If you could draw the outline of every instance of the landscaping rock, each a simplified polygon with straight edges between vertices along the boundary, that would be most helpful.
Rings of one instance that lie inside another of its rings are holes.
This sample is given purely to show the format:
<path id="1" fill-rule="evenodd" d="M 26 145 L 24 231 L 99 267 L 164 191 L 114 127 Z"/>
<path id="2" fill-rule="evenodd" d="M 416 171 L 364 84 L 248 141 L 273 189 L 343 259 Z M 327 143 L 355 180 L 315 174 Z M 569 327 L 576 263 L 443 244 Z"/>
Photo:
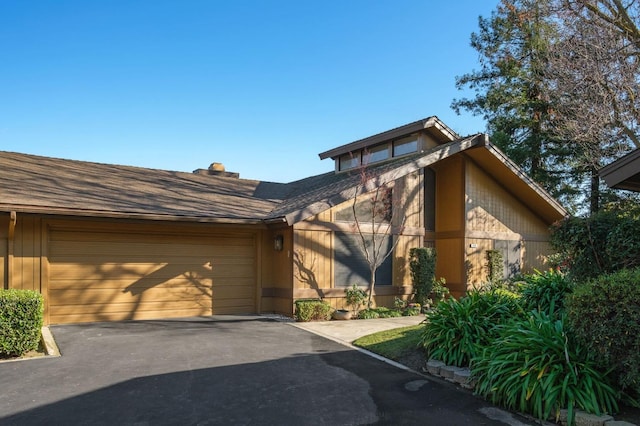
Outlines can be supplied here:
<path id="1" fill-rule="evenodd" d="M 581 411 L 577 411 L 575 417 L 575 422 L 576 426 L 604 426 L 605 422 L 608 422 L 614 420 L 613 416 L 607 415 L 599 415 L 591 414 Z"/>
<path id="2" fill-rule="evenodd" d="M 427 371 L 431 374 L 437 376 L 441 375 L 440 374 L 440 369 L 446 365 L 445 363 L 437 360 L 430 359 L 427 363 Z"/>
<path id="3" fill-rule="evenodd" d="M 637 426 L 636 424 L 625 421 L 618 421 L 612 420 L 614 421 L 607 421 L 605 424 L 605 426 Z"/>
<path id="4" fill-rule="evenodd" d="M 451 366 L 445 366 L 440 368 L 440 376 L 444 378 L 449 381 L 454 381 L 454 377 L 455 373 L 461 371 L 462 369 L 461 367 Z"/>
<path id="5" fill-rule="evenodd" d="M 469 389 L 473 389 L 475 385 L 471 378 L 471 372 L 469 368 L 463 368 L 459 371 L 455 371 L 453 379 L 455 383 L 460 384 L 462 388 Z"/>

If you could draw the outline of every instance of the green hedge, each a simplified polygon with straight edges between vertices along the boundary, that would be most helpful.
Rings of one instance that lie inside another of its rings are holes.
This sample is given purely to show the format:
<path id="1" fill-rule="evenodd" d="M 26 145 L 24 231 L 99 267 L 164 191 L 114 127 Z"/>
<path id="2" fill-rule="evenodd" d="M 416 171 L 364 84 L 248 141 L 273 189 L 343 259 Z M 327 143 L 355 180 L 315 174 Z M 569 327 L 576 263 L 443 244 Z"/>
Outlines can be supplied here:
<path id="1" fill-rule="evenodd" d="M 329 304 L 319 299 L 300 299 L 295 301 L 295 317 L 296 321 L 301 322 L 324 320 L 330 320 L 332 308 Z"/>
<path id="2" fill-rule="evenodd" d="M 640 207 L 633 208 L 605 210 L 588 217 L 569 217 L 555 224 L 552 228 L 551 243 L 554 248 L 558 252 L 555 261 L 560 266 L 566 269 L 572 278 L 578 281 L 594 278 L 604 273 L 611 273 L 625 268 L 630 269 L 640 266 Z"/>
<path id="3" fill-rule="evenodd" d="M 27 352 L 38 348 L 41 337 L 41 328 L 43 324 L 43 310 L 44 304 L 42 295 L 36 291 L 12 289 L 8 290 L 0 290 L 0 355 L 9 356 L 20 356 Z"/>
<path id="4" fill-rule="evenodd" d="M 604 369 L 612 369 L 618 385 L 623 390 L 637 398 L 640 397 L 640 267 L 633 270 L 625 270 L 615 273 L 601 276 L 576 288 L 573 294 L 569 295 L 565 303 L 566 307 L 568 324 L 577 342 L 588 349 L 591 357 Z"/>

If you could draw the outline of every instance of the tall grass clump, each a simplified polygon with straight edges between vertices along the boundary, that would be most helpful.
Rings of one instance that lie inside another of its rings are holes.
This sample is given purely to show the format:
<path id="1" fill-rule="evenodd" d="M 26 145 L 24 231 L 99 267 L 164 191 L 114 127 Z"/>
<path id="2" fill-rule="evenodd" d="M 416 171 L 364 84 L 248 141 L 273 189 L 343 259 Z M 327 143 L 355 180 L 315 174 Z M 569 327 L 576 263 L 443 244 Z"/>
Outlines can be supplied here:
<path id="1" fill-rule="evenodd" d="M 537 271 L 533 274 L 524 277 L 525 284 L 522 288 L 521 292 L 523 308 L 527 311 L 534 311 L 544 312 L 550 315 L 562 314 L 564 310 L 564 302 L 566 295 L 572 292 L 573 286 L 571 282 L 561 273 L 552 269 L 545 272 L 541 272 Z"/>
<path id="2" fill-rule="evenodd" d="M 568 423 L 573 424 L 576 408 L 595 414 L 612 413 L 617 410 L 617 393 L 610 384 L 605 374 L 597 370 L 594 362 L 588 359 L 586 351 L 582 346 L 571 344 L 565 330 L 565 321 L 563 316 L 555 318 L 544 312 L 532 311 L 527 319 L 515 320 L 500 327 L 498 336 L 491 345 L 486 345 L 472 363 L 472 374 L 476 381 L 475 391 L 492 402 L 510 409 L 528 413 L 540 419 L 546 420 L 553 416 L 557 418 L 561 409 L 567 409 Z"/>
<path id="3" fill-rule="evenodd" d="M 516 317 L 523 315 L 517 296 L 505 291 L 493 290 L 491 291 L 474 291 L 470 292 L 459 300 L 451 298 L 441 302 L 432 310 L 426 314 L 425 328 L 422 336 L 421 343 L 430 358 L 439 360 L 449 365 L 465 366 L 497 337 L 497 326 Z"/>

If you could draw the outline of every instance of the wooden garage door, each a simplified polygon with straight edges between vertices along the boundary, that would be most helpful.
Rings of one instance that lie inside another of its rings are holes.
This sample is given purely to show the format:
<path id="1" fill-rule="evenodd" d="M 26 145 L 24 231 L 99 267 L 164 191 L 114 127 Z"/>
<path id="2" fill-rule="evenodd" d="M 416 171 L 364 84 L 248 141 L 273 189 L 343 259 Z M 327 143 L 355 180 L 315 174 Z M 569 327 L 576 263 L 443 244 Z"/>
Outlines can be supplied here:
<path id="1" fill-rule="evenodd" d="M 49 233 L 49 283 L 48 298 L 49 320 L 51 324 L 138 319 L 151 319 L 219 314 L 255 313 L 256 276 L 255 257 L 255 238 L 251 233 L 203 236 L 76 231 L 51 229 Z"/>

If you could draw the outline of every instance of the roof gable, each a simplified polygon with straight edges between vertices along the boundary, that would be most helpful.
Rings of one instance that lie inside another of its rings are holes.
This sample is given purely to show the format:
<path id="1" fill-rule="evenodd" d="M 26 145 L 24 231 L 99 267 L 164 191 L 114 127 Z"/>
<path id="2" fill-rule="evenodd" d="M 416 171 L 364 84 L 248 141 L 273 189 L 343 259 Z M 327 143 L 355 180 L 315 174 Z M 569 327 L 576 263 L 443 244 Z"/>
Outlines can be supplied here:
<path id="1" fill-rule="evenodd" d="M 333 159 L 341 155 L 346 154 L 387 141 L 410 135 L 419 132 L 425 131 L 432 135 L 435 139 L 442 143 L 448 142 L 461 138 L 457 134 L 436 117 L 432 116 L 375 135 L 346 144 L 319 154 L 320 159 L 332 158 Z"/>
<path id="2" fill-rule="evenodd" d="M 377 186 L 388 183 L 417 170 L 433 165 L 442 160 L 463 153 L 478 163 L 485 172 L 502 182 L 512 194 L 522 201 L 550 224 L 567 215 L 566 210 L 543 189 L 532 180 L 500 150 L 491 144 L 486 134 L 478 134 L 473 136 L 443 144 L 427 151 L 397 158 L 384 162 L 374 164 L 366 167 L 368 179 L 365 183 L 357 169 L 350 173 L 329 173 L 291 183 L 292 191 L 287 199 L 268 215 L 273 219 L 278 218 L 289 225 L 299 222 L 361 194 L 371 191 Z"/>
<path id="3" fill-rule="evenodd" d="M 630 190 L 631 191 L 640 192 L 640 148 L 635 150 L 606 166 L 601 169 L 599 173 L 609 187 L 613 188 Z"/>

